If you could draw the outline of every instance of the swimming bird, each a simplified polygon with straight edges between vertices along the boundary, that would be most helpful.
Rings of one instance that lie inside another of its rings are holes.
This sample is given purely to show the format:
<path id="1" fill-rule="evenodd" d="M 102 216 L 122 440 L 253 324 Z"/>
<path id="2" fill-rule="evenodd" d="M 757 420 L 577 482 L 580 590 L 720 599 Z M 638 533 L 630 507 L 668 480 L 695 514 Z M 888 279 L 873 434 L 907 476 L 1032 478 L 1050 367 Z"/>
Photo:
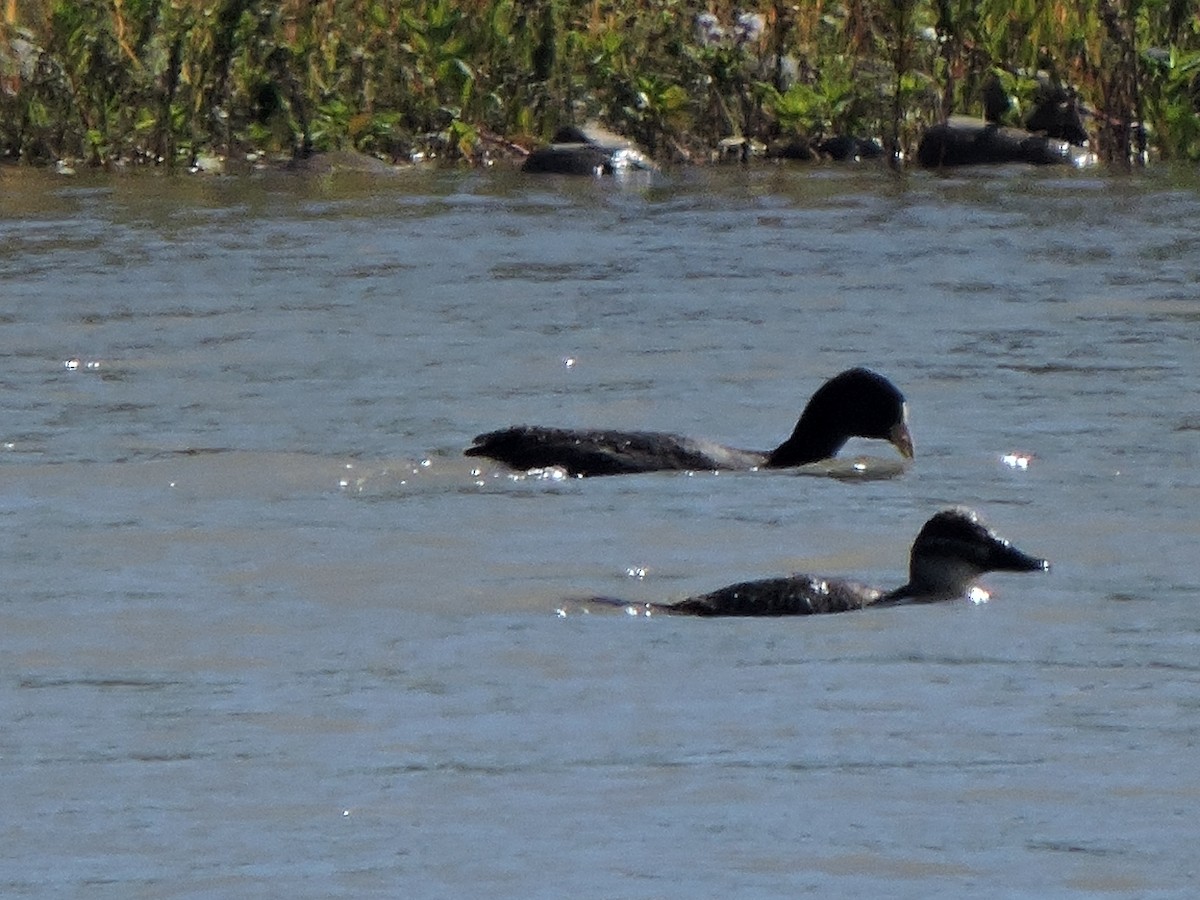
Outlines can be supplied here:
<path id="1" fill-rule="evenodd" d="M 911 548 L 908 583 L 888 593 L 856 582 L 801 574 L 735 584 L 676 602 L 636 604 L 609 598 L 591 598 L 590 602 L 624 606 L 636 612 L 714 616 L 776 616 L 836 613 L 876 606 L 934 602 L 966 597 L 979 577 L 989 571 L 1033 572 L 1050 570 L 1048 561 L 1023 553 L 982 523 L 976 512 L 959 506 L 941 511 L 924 523 Z"/>
<path id="2" fill-rule="evenodd" d="M 490 458 L 519 470 L 559 467 L 576 476 L 611 475 L 667 470 L 714 470 L 794 467 L 833 457 L 851 437 L 888 440 L 905 458 L 913 458 L 913 441 L 908 427 L 907 404 L 901 391 L 885 377 L 865 368 L 852 368 L 830 379 L 813 394 L 789 438 L 772 451 L 741 450 L 705 440 L 659 432 L 604 430 L 578 430 L 532 426 L 517 426 L 478 435 L 464 454 Z"/>

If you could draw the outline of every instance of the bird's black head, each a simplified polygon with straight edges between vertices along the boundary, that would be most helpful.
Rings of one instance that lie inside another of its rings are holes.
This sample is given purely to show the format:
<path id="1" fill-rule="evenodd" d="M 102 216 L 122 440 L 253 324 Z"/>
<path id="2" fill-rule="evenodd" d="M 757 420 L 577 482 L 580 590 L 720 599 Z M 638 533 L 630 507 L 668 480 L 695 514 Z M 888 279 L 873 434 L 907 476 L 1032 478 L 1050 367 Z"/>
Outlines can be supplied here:
<path id="1" fill-rule="evenodd" d="M 1049 570 L 1049 564 L 1046 560 L 1024 553 L 982 523 L 974 511 L 963 508 L 952 508 L 937 513 L 924 524 L 912 546 L 909 571 L 909 583 L 903 590 L 908 597 L 951 597 L 964 595 L 980 575 L 990 571 L 1032 572 Z"/>
<path id="2" fill-rule="evenodd" d="M 901 391 L 884 376 L 865 368 L 853 368 L 843 372 L 823 384 L 811 397 L 791 436 L 771 454 L 768 465 L 775 467 L 800 465 L 832 457 L 852 437 L 885 440 L 893 444 L 904 458 L 912 458 L 914 451 L 912 437 L 908 427 L 907 403 Z"/>

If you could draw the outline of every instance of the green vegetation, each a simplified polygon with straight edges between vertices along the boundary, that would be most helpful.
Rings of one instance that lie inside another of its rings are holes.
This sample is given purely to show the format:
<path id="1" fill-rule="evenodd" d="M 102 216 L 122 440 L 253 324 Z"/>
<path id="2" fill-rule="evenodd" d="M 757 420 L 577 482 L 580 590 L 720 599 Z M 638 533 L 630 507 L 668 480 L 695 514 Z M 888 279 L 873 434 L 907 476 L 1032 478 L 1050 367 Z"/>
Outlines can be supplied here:
<path id="1" fill-rule="evenodd" d="M 1193 0 L 863 0 L 733 3 L 684 0 L 115 0 L 0 0 L 0 156 L 35 163 L 77 158 L 99 166 L 123 160 L 186 166 L 203 154 L 302 154 L 311 150 L 351 148 L 398 160 L 422 153 L 474 161 L 510 142 L 527 145 L 546 139 L 559 125 L 595 118 L 663 159 L 701 158 L 723 138 L 819 137 L 836 134 L 874 135 L 909 154 L 924 127 L 951 112 L 980 115 L 985 84 L 993 77 L 1027 105 L 1037 88 L 1038 70 L 1074 88 L 1097 114 L 1089 125 L 1103 158 L 1121 165 L 1141 159 L 1146 148 L 1163 158 L 1200 159 L 1200 18 Z"/>

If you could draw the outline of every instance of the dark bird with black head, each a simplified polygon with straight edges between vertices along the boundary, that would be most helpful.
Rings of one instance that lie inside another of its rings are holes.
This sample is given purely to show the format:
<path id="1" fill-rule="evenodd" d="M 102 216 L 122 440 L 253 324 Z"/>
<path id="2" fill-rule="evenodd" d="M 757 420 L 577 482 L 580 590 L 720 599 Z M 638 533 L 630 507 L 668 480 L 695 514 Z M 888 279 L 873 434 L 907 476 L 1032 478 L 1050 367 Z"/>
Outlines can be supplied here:
<path id="1" fill-rule="evenodd" d="M 1050 562 L 1023 552 L 983 524 L 976 512 L 960 507 L 940 511 L 925 523 L 911 547 L 908 582 L 888 592 L 853 581 L 802 574 L 739 583 L 671 603 L 635 603 L 607 597 L 588 598 L 585 603 L 627 607 L 631 613 L 707 616 L 783 616 L 837 613 L 877 606 L 939 602 L 970 596 L 981 576 L 989 572 L 1024 572 L 1049 571 Z"/>
<path id="2" fill-rule="evenodd" d="M 830 379 L 812 395 L 790 437 L 772 451 L 742 450 L 710 441 L 661 432 L 565 429 L 536 426 L 516 426 L 478 435 L 465 455 L 489 458 L 521 471 L 559 467 L 574 476 L 616 475 L 666 470 L 717 470 L 796 467 L 834 457 L 851 437 L 885 440 L 893 444 L 904 458 L 912 459 L 914 451 L 905 398 L 898 388 L 885 377 L 865 368 L 852 368 Z"/>

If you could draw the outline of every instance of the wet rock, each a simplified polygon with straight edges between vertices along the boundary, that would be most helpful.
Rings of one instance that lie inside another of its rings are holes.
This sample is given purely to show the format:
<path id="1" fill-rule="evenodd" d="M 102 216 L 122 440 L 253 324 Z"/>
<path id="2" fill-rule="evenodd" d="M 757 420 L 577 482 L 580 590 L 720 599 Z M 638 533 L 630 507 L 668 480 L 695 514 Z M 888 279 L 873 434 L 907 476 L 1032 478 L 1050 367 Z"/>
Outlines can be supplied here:
<path id="1" fill-rule="evenodd" d="M 287 169 L 314 174 L 327 174 L 345 172 L 372 174 L 387 174 L 396 172 L 396 167 L 373 156 L 353 150 L 336 150 L 332 151 L 319 151 L 299 156 L 289 161 Z"/>
<path id="2" fill-rule="evenodd" d="M 1061 139 L 964 117 L 952 117 L 948 122 L 931 126 L 922 137 L 918 149 L 918 162 L 926 168 L 983 164 L 1024 163 L 1037 165 L 1058 164 L 1085 166 L 1096 162 L 1092 154 Z"/>
<path id="3" fill-rule="evenodd" d="M 791 137 L 774 141 L 767 147 L 767 157 L 775 159 L 782 159 L 800 161 L 814 161 L 819 157 L 812 145 L 805 137 Z"/>
<path id="4" fill-rule="evenodd" d="M 882 157 L 884 153 L 883 147 L 878 140 L 871 138 L 861 138 L 849 136 L 834 136 L 824 140 L 819 144 L 818 149 L 822 155 L 839 162 L 851 162 L 869 159 L 877 159 Z"/>
<path id="5" fill-rule="evenodd" d="M 549 145 L 532 151 L 521 166 L 522 172 L 577 175 L 612 175 L 620 172 L 655 169 L 654 164 L 628 140 L 594 125 L 560 127 Z"/>

